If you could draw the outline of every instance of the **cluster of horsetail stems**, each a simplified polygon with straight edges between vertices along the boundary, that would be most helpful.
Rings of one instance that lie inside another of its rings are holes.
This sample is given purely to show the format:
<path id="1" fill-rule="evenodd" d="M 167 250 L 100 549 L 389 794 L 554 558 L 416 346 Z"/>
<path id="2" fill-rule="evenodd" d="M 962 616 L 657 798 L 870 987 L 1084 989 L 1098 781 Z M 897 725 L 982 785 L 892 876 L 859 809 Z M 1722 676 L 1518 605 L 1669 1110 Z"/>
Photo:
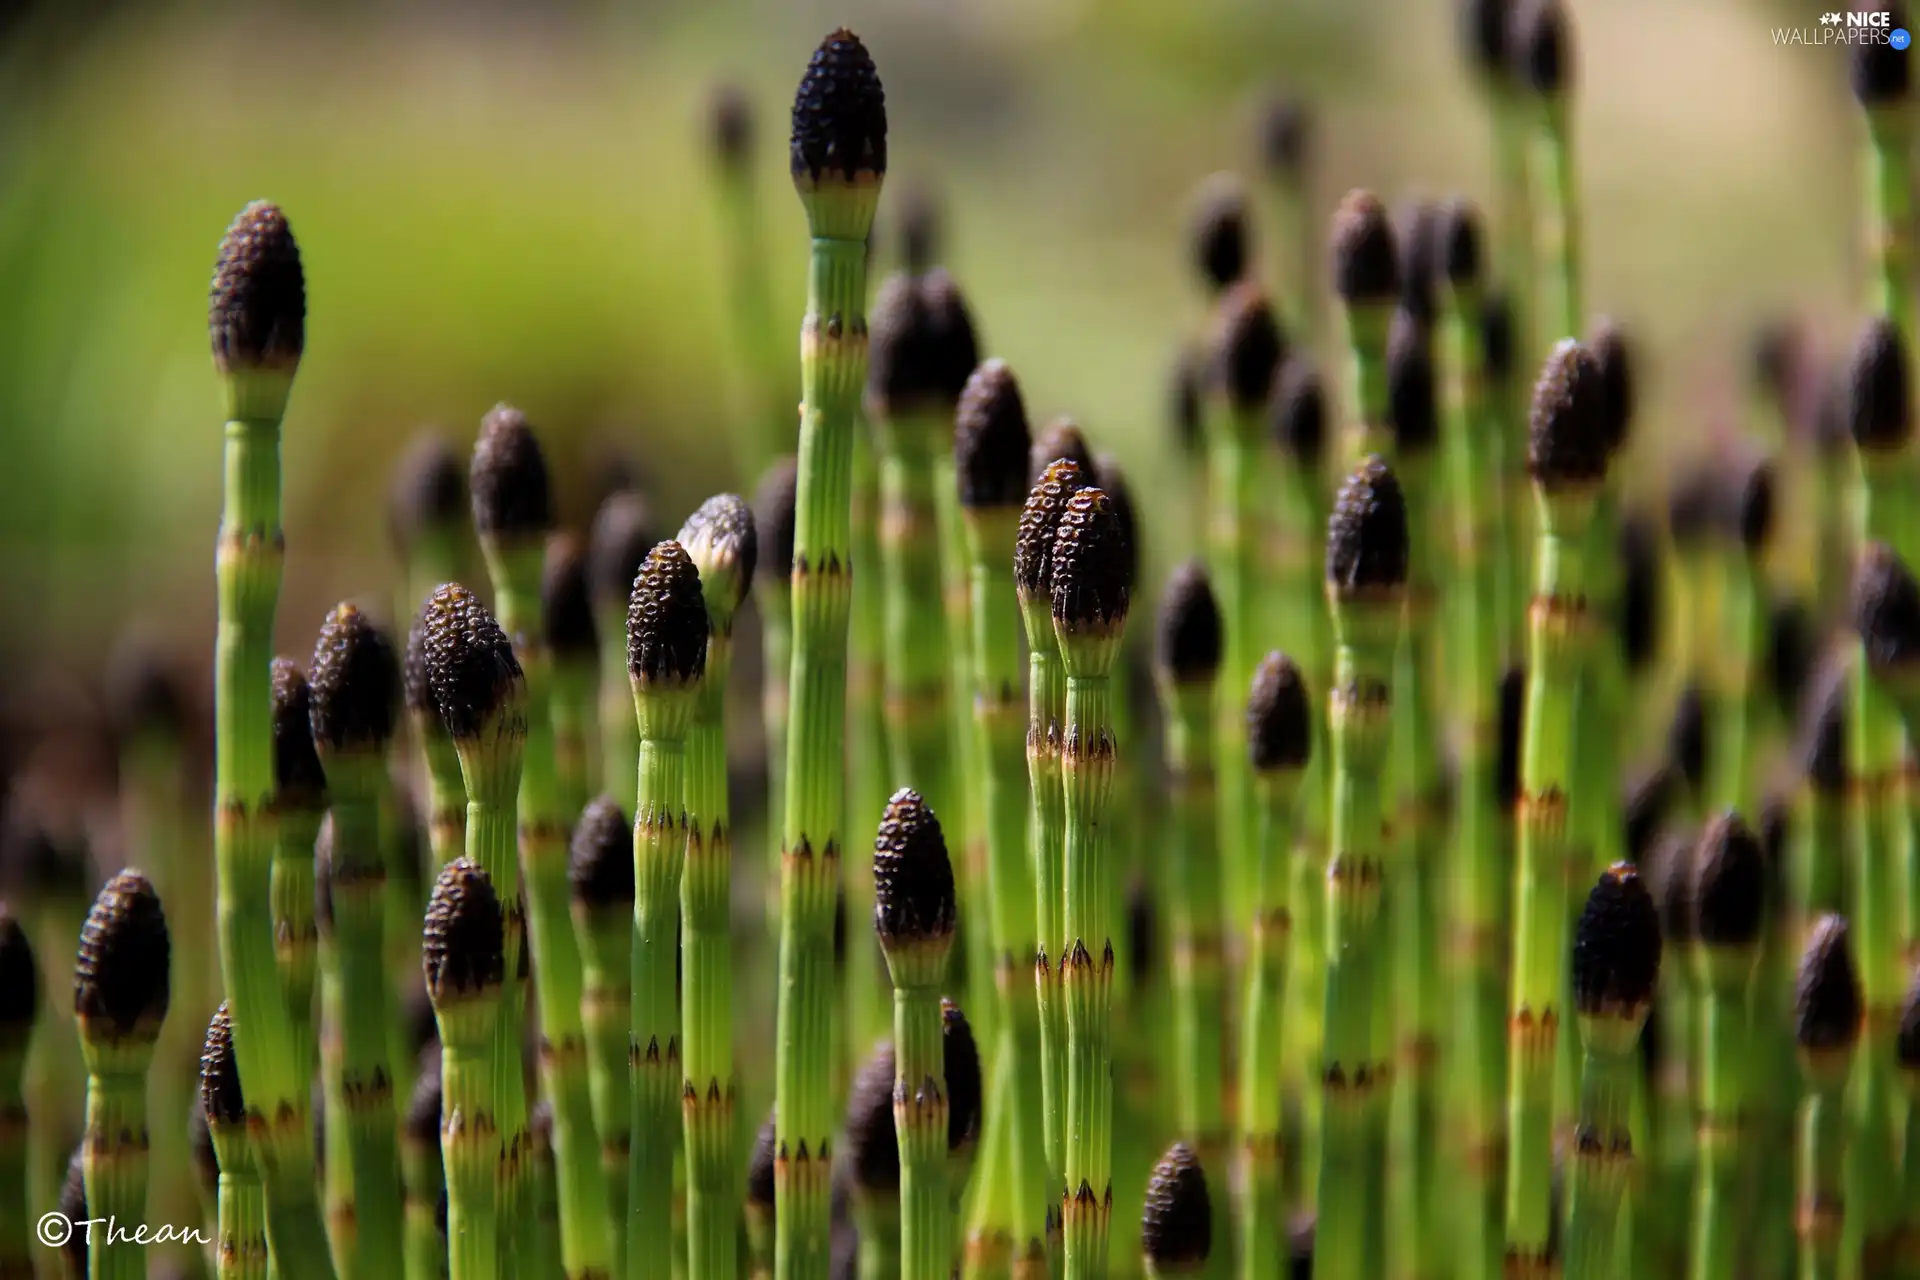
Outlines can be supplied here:
<path id="1" fill-rule="evenodd" d="M 268 1272 L 269 1257 L 266 1231 L 264 1194 L 247 1135 L 246 1110 L 233 1048 L 231 1018 L 223 1002 L 206 1029 L 200 1076 L 201 1105 L 218 1164 L 218 1210 L 215 1245 L 219 1280 L 264 1280 Z"/>

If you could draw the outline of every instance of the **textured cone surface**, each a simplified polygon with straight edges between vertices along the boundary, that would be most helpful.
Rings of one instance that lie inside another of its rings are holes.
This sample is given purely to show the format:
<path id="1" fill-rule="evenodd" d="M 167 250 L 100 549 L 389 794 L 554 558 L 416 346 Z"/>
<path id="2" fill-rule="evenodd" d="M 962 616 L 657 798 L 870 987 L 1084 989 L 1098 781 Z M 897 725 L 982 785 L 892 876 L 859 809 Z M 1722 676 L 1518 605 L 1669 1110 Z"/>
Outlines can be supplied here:
<path id="1" fill-rule="evenodd" d="M 708 498 L 682 525 L 678 539 L 698 569 L 704 582 L 709 574 L 719 574 L 733 586 L 730 598 L 726 603 L 729 613 L 738 609 L 750 589 L 757 566 L 759 551 L 758 533 L 752 511 L 745 499 L 736 494 L 724 493 Z"/>
<path id="2" fill-rule="evenodd" d="M 231 1019 L 226 1002 L 222 1002 L 209 1024 L 201 1057 L 200 1098 L 203 1111 L 209 1120 L 231 1125 L 244 1122 L 245 1108 L 237 1062 L 234 1051 Z"/>
<path id="3" fill-rule="evenodd" d="M 575 825 L 570 846 L 569 875 L 572 898 L 586 907 L 603 908 L 632 903 L 637 892 L 632 855 L 632 829 L 627 815 L 613 797 L 603 794 L 588 803 Z"/>
<path id="4" fill-rule="evenodd" d="M 447 584 L 437 589 L 423 610 L 427 680 L 448 733 L 457 739 L 474 737 L 524 679 L 520 664 L 501 626 L 473 593 L 460 584 Z"/>
<path id="5" fill-rule="evenodd" d="M 1142 1249 L 1146 1258 L 1162 1268 L 1194 1267 L 1206 1261 L 1212 1249 L 1212 1211 L 1206 1177 L 1193 1151 L 1185 1143 L 1175 1143 L 1157 1164 L 1147 1184 L 1142 1221 Z"/>
<path id="6" fill-rule="evenodd" d="M 968 379 L 956 407 L 954 452 L 960 502 L 971 509 L 1021 506 L 1028 490 L 1027 472 L 1031 433 L 1018 380 L 1004 361 L 994 357 L 981 364 Z"/>
<path id="7" fill-rule="evenodd" d="M 325 806 L 326 780 L 314 740 L 309 682 L 298 664 L 290 658 L 276 657 L 271 665 L 272 719 L 276 804 L 283 808 L 315 810 Z"/>
<path id="8" fill-rule="evenodd" d="M 1325 399 L 1317 368 L 1306 354 L 1295 354 L 1283 365 L 1278 377 L 1270 413 L 1271 433 L 1276 444 L 1301 468 L 1312 471 L 1319 467 L 1327 436 Z"/>
<path id="9" fill-rule="evenodd" d="M 428 906 L 422 944 L 423 966 L 428 993 L 436 1002 L 500 986 L 504 979 L 504 917 L 500 901 L 486 871 L 463 856 L 448 863 L 438 877 Z"/>
<path id="10" fill-rule="evenodd" d="M 1266 655 L 1255 670 L 1246 715 L 1250 766 L 1258 772 L 1304 768 L 1309 758 L 1312 738 L 1312 711 L 1304 677 L 1291 657 L 1274 650 Z"/>
<path id="11" fill-rule="evenodd" d="M 1564 338 L 1548 357 L 1534 389 L 1529 421 L 1528 470 L 1535 483 L 1549 493 L 1600 483 L 1605 477 L 1611 448 L 1610 395 L 1600 365 L 1586 345 Z"/>
<path id="12" fill-rule="evenodd" d="M 1029 452 L 1030 481 L 1037 483 L 1043 478 L 1048 467 L 1057 459 L 1073 460 L 1080 470 L 1082 484 L 1094 484 L 1095 460 L 1087 440 L 1078 423 L 1071 418 L 1063 416 L 1050 421 L 1034 440 Z"/>
<path id="13" fill-rule="evenodd" d="M 1105 491 L 1085 488 L 1071 497 L 1061 516 L 1053 550 L 1051 584 L 1052 612 L 1055 620 L 1072 625 L 1113 624 L 1125 619 L 1129 606 L 1132 553 L 1119 515 Z"/>
<path id="14" fill-rule="evenodd" d="M 1802 958 L 1796 982 L 1795 1028 L 1797 1041 L 1802 1050 L 1817 1051 L 1851 1048 L 1857 1040 L 1864 1011 L 1863 995 L 1851 950 L 1850 927 L 1844 917 L 1828 914 L 1816 922 Z"/>
<path id="15" fill-rule="evenodd" d="M 794 98 L 790 152 L 791 171 L 796 177 L 807 176 L 815 181 L 836 172 L 848 180 L 863 172 L 884 174 L 887 166 L 887 123 L 884 92 L 875 65 L 858 36 L 843 27 L 826 37 L 814 52 Z"/>
<path id="16" fill-rule="evenodd" d="M 883 944 L 940 938 L 952 934 L 956 918 L 955 882 L 939 819 L 918 793 L 904 787 L 890 798 L 876 837 L 874 859 L 875 926 Z"/>
<path id="17" fill-rule="evenodd" d="M 501 403 L 484 417 L 471 464 L 472 505 L 475 529 L 484 536 L 535 536 L 549 533 L 553 525 L 552 494 L 545 457 L 531 425 L 522 411 Z"/>
<path id="18" fill-rule="evenodd" d="M 1332 245 L 1335 289 L 1339 297 L 1349 305 L 1393 302 L 1400 289 L 1400 267 L 1394 234 L 1384 205 L 1370 191 L 1354 190 L 1343 199 L 1334 216 Z"/>
<path id="19" fill-rule="evenodd" d="M 1326 579 L 1329 587 L 1342 594 L 1404 587 L 1409 559 L 1409 521 L 1404 495 L 1395 473 L 1379 455 L 1369 455 L 1341 486 L 1329 520 L 1326 556 Z"/>
<path id="20" fill-rule="evenodd" d="M 1209 682 L 1218 673 L 1223 651 L 1223 625 L 1218 605 L 1203 563 L 1191 559 L 1176 570 L 1164 590 L 1157 621 L 1155 656 L 1156 665 L 1177 683 Z"/>
<path id="21" fill-rule="evenodd" d="M 653 547 L 634 582 L 630 598 L 627 625 L 629 673 L 637 680 L 692 682 L 704 674 L 708 628 L 708 619 L 698 571 L 681 543 L 669 539 Z"/>
<path id="22" fill-rule="evenodd" d="M 1590 892 L 1575 930 L 1572 967 L 1574 999 L 1579 1012 L 1591 1015 L 1620 1015 L 1643 1008 L 1651 1002 L 1658 976 L 1662 950 L 1658 907 L 1633 864 L 1618 862 L 1604 872 Z"/>
<path id="23" fill-rule="evenodd" d="M 170 938 L 163 909 L 150 881 L 139 871 L 121 871 L 101 889 L 83 927 L 75 968 L 75 1014 L 108 1025 L 114 1032 L 126 1034 L 141 1022 L 158 1022 L 165 1017 L 169 1003 Z"/>
<path id="24" fill-rule="evenodd" d="M 231 224 L 220 246 L 211 286 L 209 326 L 214 362 L 221 371 L 266 366 L 285 366 L 297 363 L 303 350 L 306 306 L 303 272 L 298 248 L 282 210 L 268 202 L 254 202 L 245 207 Z"/>
<path id="25" fill-rule="evenodd" d="M 392 738 L 400 696 L 401 673 L 391 644 L 385 633 L 354 605 L 344 603 L 335 607 L 323 624 L 309 668 L 310 716 L 315 742 L 336 751 L 381 748 Z"/>
<path id="26" fill-rule="evenodd" d="M 1019 523 L 1014 566 L 1017 585 L 1028 596 L 1037 596 L 1049 591 L 1052 574 L 1054 549 L 1061 516 L 1071 498 L 1084 484 L 1079 463 L 1067 458 L 1057 458 L 1047 466 L 1044 473 L 1028 494 Z"/>

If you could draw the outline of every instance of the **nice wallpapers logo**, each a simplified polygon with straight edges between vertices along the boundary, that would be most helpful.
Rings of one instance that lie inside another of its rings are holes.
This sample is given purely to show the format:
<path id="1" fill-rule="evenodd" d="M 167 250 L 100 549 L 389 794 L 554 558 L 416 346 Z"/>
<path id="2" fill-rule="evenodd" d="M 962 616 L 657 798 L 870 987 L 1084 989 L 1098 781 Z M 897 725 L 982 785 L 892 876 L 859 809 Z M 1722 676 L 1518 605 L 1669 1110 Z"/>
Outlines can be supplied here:
<path id="1" fill-rule="evenodd" d="M 1775 45 L 1842 46 L 1868 44 L 1884 44 L 1904 52 L 1912 41 L 1907 28 L 1895 25 L 1891 11 L 1824 11 L 1816 24 L 1800 27 L 1778 27 L 1771 29 Z"/>

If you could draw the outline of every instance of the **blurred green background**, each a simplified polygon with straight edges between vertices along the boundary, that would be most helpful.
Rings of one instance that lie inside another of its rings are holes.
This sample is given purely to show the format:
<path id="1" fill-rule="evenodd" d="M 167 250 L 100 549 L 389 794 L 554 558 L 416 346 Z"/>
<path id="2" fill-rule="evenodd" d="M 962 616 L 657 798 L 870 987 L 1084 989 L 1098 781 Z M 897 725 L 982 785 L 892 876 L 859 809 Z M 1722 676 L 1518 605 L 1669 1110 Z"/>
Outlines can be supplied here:
<path id="1" fill-rule="evenodd" d="M 868 40 L 889 91 L 893 189 L 919 182 L 947 205 L 948 259 L 970 296 L 988 348 L 1015 363 L 1037 417 L 1070 410 L 1140 478 L 1163 474 L 1167 372 L 1174 345 L 1200 322 L 1201 298 L 1180 235 L 1191 191 L 1209 171 L 1252 166 L 1254 103 L 1275 85 L 1306 93 L 1320 114 L 1318 207 L 1360 182 L 1387 194 L 1490 194 L 1486 125 L 1458 54 L 1451 3 L 1341 0 L 651 0 L 644 4 L 342 3 L 72 5 L 17 18 L 7 64 L 0 199 L 0 598 L 16 672 L 94 672 L 129 623 L 205 653 L 214 617 L 211 545 L 219 504 L 220 397 L 203 335 L 205 288 L 219 234 L 246 199 L 269 196 L 287 208 L 308 265 L 310 338 L 286 430 L 288 573 L 280 645 L 301 654 L 330 601 L 392 598 L 385 506 L 390 463 L 423 423 L 469 440 L 482 412 L 504 398 L 529 411 L 555 460 L 565 521 L 584 525 L 608 456 L 629 453 L 652 479 L 664 531 L 711 490 L 745 484 L 721 443 L 742 402 L 723 300 L 704 112 L 715 82 L 737 81 L 757 108 L 767 265 L 782 326 L 802 312 L 805 225 L 785 179 L 786 114 L 794 82 L 819 35 L 845 21 Z M 1843 321 L 1857 247 L 1855 136 L 1840 51 L 1775 46 L 1770 26 L 1814 23 L 1813 8 L 1716 0 L 1578 2 L 1578 127 L 1591 306 L 1632 320 L 1642 336 L 1650 408 L 1641 435 L 1665 447 L 1731 414 L 1744 346 L 1757 317 L 1788 306 Z M 1177 522 L 1155 521 L 1154 564 L 1178 558 Z"/>

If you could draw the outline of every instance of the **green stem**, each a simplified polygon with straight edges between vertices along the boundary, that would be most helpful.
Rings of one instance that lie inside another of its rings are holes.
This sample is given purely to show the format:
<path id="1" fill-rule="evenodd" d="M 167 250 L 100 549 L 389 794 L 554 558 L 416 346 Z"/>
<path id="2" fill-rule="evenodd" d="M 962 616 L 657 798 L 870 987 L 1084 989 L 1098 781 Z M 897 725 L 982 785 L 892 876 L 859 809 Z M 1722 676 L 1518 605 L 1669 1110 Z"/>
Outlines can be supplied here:
<path id="1" fill-rule="evenodd" d="M 148 1187 L 147 1069 L 153 1052 L 150 1042 L 141 1048 L 125 1043 L 108 1048 L 103 1055 L 119 1060 L 91 1071 L 88 1079 L 84 1168 L 87 1209 L 98 1230 L 88 1229 L 88 1280 L 146 1280 L 147 1248 L 135 1238 L 138 1226 L 145 1223 Z"/>
<path id="2" fill-rule="evenodd" d="M 1689 1273 L 1693 1280 L 1727 1280 L 1735 1274 L 1743 1233 L 1750 1229 L 1741 1197 L 1746 1162 L 1755 1157 L 1745 1143 L 1753 1047 L 1750 1020 L 1751 977 L 1758 956 L 1751 950 L 1719 954 L 1701 944 L 1706 968 L 1700 1012 L 1703 1055 L 1697 1127 L 1698 1170 L 1693 1215 L 1693 1237 Z"/>
<path id="3" fill-rule="evenodd" d="M 850 543 L 854 564 L 878 567 L 881 571 L 858 574 L 851 587 L 847 714 L 851 720 L 848 781 L 844 802 L 851 813 L 881 812 L 893 788 L 889 784 L 892 767 L 886 703 L 888 627 L 886 578 L 877 527 L 880 513 L 878 465 L 871 430 L 858 430 L 853 448 Z M 846 1055 L 851 1069 L 876 1041 L 890 1034 L 890 982 L 880 947 L 862 938 L 849 946 L 846 957 Z M 871 919 L 875 889 L 868 860 L 858 857 L 846 870 L 846 913 L 850 922 Z"/>
<path id="4" fill-rule="evenodd" d="M 778 893 L 781 841 L 778 817 L 785 812 L 784 770 L 790 706 L 789 683 L 792 654 L 792 606 L 789 576 L 770 567 L 756 574 L 755 586 L 762 625 L 762 673 L 761 710 L 766 746 L 768 835 L 768 864 L 767 929 L 770 936 L 778 936 Z"/>
<path id="5" fill-rule="evenodd" d="M 1799 1280 L 1837 1280 L 1847 1269 L 1848 1259 L 1859 1255 L 1843 1245 L 1848 1183 L 1843 1171 L 1849 1127 L 1843 1097 L 1851 1053 L 1828 1055 L 1833 1061 L 1803 1061 L 1806 1085 L 1800 1106 L 1796 1160 L 1798 1195 L 1796 1214 L 1799 1238 Z"/>
<path id="6" fill-rule="evenodd" d="M 1570 103 L 1557 94 L 1536 100 L 1532 125 L 1531 153 L 1533 236 L 1539 353 L 1544 353 L 1562 338 L 1579 336 L 1584 325 L 1581 289 L 1581 233 L 1575 159 L 1570 124 Z"/>
<path id="7" fill-rule="evenodd" d="M 900 1244 L 902 1280 L 948 1280 L 953 1271 L 952 1210 L 948 1189 L 947 1146 L 948 1115 L 939 988 L 934 986 L 902 985 L 894 989 L 894 1040 L 896 1048 L 894 1115 L 900 1162 Z"/>
<path id="8" fill-rule="evenodd" d="M 1581 1015 L 1582 1038 L 1586 1043 L 1575 1148 L 1570 1155 L 1570 1191 L 1565 1273 L 1568 1280 L 1615 1280 L 1618 1263 L 1616 1254 L 1621 1212 L 1637 1159 L 1631 1137 L 1631 1110 L 1637 1058 L 1633 1051 L 1641 1026 L 1607 1015 Z"/>
<path id="9" fill-rule="evenodd" d="M 498 1091 L 494 1053 L 499 997 L 497 993 L 465 1002 L 452 1014 L 440 1011 L 443 1098 L 442 1157 L 448 1195 L 447 1256 L 450 1280 L 504 1280 L 498 1205 L 500 1144 L 493 1117 Z"/>
<path id="10" fill-rule="evenodd" d="M 746 382 L 745 398 L 750 408 L 748 421 L 737 425 L 735 444 L 736 461 L 745 476 L 790 444 L 791 400 L 782 405 L 771 378 L 772 354 L 776 347 L 762 243 L 759 210 L 751 164 L 728 162 L 722 164 L 717 200 L 725 259 L 727 295 L 741 360 L 737 367 Z"/>
<path id="11" fill-rule="evenodd" d="M 1868 235 L 1873 269 L 1869 302 L 1871 313 L 1890 317 L 1910 347 L 1915 339 L 1915 307 L 1911 278 L 1912 195 L 1909 158 L 1912 128 L 1909 106 L 1903 101 L 1868 110 L 1866 164 L 1870 217 Z"/>
<path id="12" fill-rule="evenodd" d="M 674 1153 L 681 1128 L 678 1112 L 682 1084 L 676 975 L 680 920 L 680 887 L 686 855 L 688 826 L 684 807 L 686 762 L 684 738 L 688 696 L 684 690 L 650 694 L 636 691 L 635 701 L 643 706 L 635 839 L 635 887 L 631 965 L 632 1121 L 626 1273 L 630 1280 L 663 1280 L 671 1274 Z M 647 703 L 682 703 L 677 719 L 654 711 L 654 724 L 647 724 Z"/>
<path id="13" fill-rule="evenodd" d="M 264 1193 L 257 1174 L 250 1170 L 244 1173 L 229 1174 L 223 1171 L 220 1177 L 218 1196 L 218 1254 L 217 1275 L 220 1280 L 263 1280 L 268 1275 Z"/>
<path id="14" fill-rule="evenodd" d="M 897 1192 L 881 1193 L 855 1190 L 853 1194 L 853 1212 L 859 1235 L 856 1274 L 859 1280 L 900 1280 L 903 1269 L 900 1204 Z"/>
<path id="15" fill-rule="evenodd" d="M 1259 422 L 1223 403 L 1211 404 L 1207 422 L 1209 571 L 1219 601 L 1224 645 L 1215 705 L 1215 738 L 1212 769 L 1218 774 L 1216 876 L 1226 895 L 1223 900 L 1226 919 L 1237 938 L 1249 928 L 1252 896 L 1252 816 L 1246 755 L 1245 697 L 1257 657 L 1260 617 L 1256 565 L 1262 530 L 1257 497 L 1266 478 L 1257 446 Z M 1204 1168 L 1223 1167 L 1205 1151 L 1199 1153 Z M 1231 1250 L 1221 1241 L 1223 1254 Z"/>
<path id="16" fill-rule="evenodd" d="M 583 963 L 582 1019 L 587 1049 L 588 1082 L 594 1129 L 598 1136 L 611 1254 L 617 1265 L 625 1258 L 629 1163 L 631 1154 L 632 1102 L 629 1080 L 629 1021 L 632 999 L 631 974 L 632 902 L 589 907 L 576 901 L 573 906 L 574 923 Z"/>
<path id="17" fill-rule="evenodd" d="M 1026 743 L 1030 791 L 1029 848 L 1035 888 L 1038 941 L 1035 963 L 1035 983 L 1041 1070 L 1042 1132 L 1049 1204 L 1057 1202 L 1066 1190 L 1067 1031 L 1060 973 L 1065 948 L 1064 895 L 1064 799 L 1061 760 L 1065 691 L 1064 672 L 1046 601 L 1020 600 L 1029 644 L 1029 712 Z"/>
<path id="18" fill-rule="evenodd" d="M 594 663 L 577 658 L 556 660 L 551 670 L 552 681 L 549 704 L 554 741 L 555 774 L 559 811 L 571 823 L 596 793 L 594 782 L 599 776 L 596 720 L 599 694 L 599 672 Z"/>
<path id="19" fill-rule="evenodd" d="M 277 812 L 277 841 L 270 882 L 276 958 L 287 1011 L 287 1021 L 299 1083 L 311 1093 L 314 1057 L 314 1000 L 318 971 L 319 940 L 314 915 L 315 891 L 315 844 L 324 814 L 308 808 L 280 807 Z"/>
<path id="20" fill-rule="evenodd" d="M 844 813 L 848 619 L 852 593 L 851 495 L 855 405 L 865 376 L 866 225 L 856 216 L 838 237 L 815 235 L 810 263 L 808 312 L 802 335 L 803 402 L 798 463 L 795 557 L 792 576 L 794 633 L 781 882 L 782 911 L 776 1060 L 777 1204 L 776 1274 L 780 1280 L 816 1280 L 826 1273 L 829 1241 L 828 1161 L 833 1127 L 833 927 Z M 863 207 L 871 217 L 871 192 L 849 190 L 814 194 L 816 216 Z"/>
<path id="21" fill-rule="evenodd" d="M 627 601 L 623 599 L 615 606 L 602 607 L 598 612 L 597 628 L 600 656 L 599 702 L 601 789 L 617 801 L 623 812 L 633 812 L 638 773 L 640 738 L 634 714 L 628 671 L 627 624 Z"/>
<path id="22" fill-rule="evenodd" d="M 399 1141 L 401 1178 L 405 1196 L 403 1218 L 406 1280 L 440 1280 L 446 1273 L 444 1248 L 437 1219 L 440 1199 L 446 1189 L 437 1133 L 429 1143 L 414 1136 L 410 1125 L 402 1125 Z"/>

